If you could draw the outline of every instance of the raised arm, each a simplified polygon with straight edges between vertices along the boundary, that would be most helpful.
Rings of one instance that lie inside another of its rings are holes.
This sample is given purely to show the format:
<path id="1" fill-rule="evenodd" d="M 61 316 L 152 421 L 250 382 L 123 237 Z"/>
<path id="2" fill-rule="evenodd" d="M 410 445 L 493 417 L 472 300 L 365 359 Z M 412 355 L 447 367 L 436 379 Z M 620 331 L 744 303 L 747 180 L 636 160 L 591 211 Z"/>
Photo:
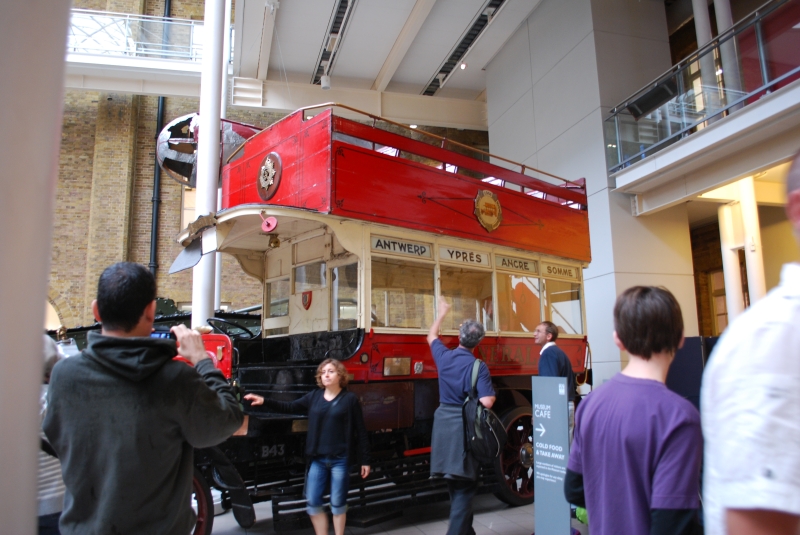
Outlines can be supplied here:
<path id="1" fill-rule="evenodd" d="M 450 305 L 446 301 L 444 297 L 440 295 L 438 302 L 438 313 L 436 319 L 431 326 L 427 337 L 427 341 L 430 346 L 438 337 L 442 322 L 450 309 Z"/>

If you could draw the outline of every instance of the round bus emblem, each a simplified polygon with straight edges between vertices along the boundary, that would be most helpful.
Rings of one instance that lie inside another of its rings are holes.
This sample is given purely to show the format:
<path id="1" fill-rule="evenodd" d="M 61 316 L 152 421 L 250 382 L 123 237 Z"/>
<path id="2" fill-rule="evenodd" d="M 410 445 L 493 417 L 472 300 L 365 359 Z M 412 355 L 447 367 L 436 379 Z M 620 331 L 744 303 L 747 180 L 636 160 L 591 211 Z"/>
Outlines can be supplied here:
<path id="1" fill-rule="evenodd" d="M 279 186 L 282 173 L 282 164 L 280 156 L 275 152 L 270 152 L 263 160 L 258 173 L 257 187 L 259 195 L 264 201 L 270 200 L 276 192 Z"/>
<path id="2" fill-rule="evenodd" d="M 475 214 L 479 222 L 486 230 L 490 232 L 497 229 L 500 225 L 502 221 L 502 211 L 500 203 L 495 193 L 487 190 L 479 190 L 475 200 Z"/>

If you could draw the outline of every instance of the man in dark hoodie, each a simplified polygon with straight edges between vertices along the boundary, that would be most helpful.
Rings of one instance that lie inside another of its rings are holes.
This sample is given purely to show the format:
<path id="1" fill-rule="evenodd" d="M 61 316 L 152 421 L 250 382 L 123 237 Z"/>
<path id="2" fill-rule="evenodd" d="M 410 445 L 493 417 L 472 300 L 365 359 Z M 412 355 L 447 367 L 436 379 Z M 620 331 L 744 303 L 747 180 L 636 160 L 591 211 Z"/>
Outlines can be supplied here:
<path id="1" fill-rule="evenodd" d="M 100 275 L 96 300 L 91 304 L 94 315 L 102 324 L 101 334 L 89 332 L 87 348 L 79 355 L 63 360 L 53 369 L 48 395 L 48 410 L 43 425 L 46 434 L 61 460 L 66 492 L 60 526 L 61 534 L 190 534 L 196 520 L 191 505 L 194 448 L 212 447 L 226 439 L 242 424 L 243 417 L 234 393 L 206 354 L 200 335 L 182 325 L 171 328 L 178 342 L 150 337 L 154 321 L 156 286 L 152 274 L 141 265 L 125 262 L 112 265 Z M 177 354 L 190 361 L 194 367 L 173 359 Z"/>

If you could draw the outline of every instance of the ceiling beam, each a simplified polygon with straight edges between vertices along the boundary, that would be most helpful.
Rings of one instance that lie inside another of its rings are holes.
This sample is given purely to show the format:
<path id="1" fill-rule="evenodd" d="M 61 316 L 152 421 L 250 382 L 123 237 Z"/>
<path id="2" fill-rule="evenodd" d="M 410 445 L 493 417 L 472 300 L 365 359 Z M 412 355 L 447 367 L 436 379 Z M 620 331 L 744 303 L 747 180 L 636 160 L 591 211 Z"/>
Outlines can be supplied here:
<path id="1" fill-rule="evenodd" d="M 266 80 L 269 63 L 270 53 L 278 7 L 278 2 L 273 0 L 266 2 L 264 12 L 263 24 L 261 36 L 261 45 L 258 63 L 257 78 L 261 80 Z"/>
<path id="2" fill-rule="evenodd" d="M 380 92 L 385 90 L 395 73 L 428 16 L 436 0 L 417 0 L 407 20 L 387 57 L 372 86 L 371 89 Z"/>

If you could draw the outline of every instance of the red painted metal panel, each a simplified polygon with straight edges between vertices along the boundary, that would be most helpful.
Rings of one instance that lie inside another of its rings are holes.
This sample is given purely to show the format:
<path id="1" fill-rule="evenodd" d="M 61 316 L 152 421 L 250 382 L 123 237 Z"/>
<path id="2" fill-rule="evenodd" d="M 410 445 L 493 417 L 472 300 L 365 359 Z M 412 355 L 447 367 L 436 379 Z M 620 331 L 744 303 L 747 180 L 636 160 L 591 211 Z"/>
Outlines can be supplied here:
<path id="1" fill-rule="evenodd" d="M 366 336 L 363 344 L 357 355 L 344 363 L 355 382 L 384 381 L 395 381 L 407 379 L 436 379 L 438 375 L 425 335 L 381 334 L 372 333 Z M 505 337 L 486 336 L 476 349 L 475 355 L 486 362 L 492 375 L 496 377 L 509 376 L 529 376 L 538 374 L 538 363 L 541 346 L 536 345 L 532 338 Z M 576 374 L 585 371 L 586 340 L 567 338 L 558 340 L 558 345 L 567 355 Z M 411 359 L 411 376 L 383 376 L 384 358 L 407 357 Z M 455 335 L 439 337 L 448 348 L 458 347 L 458 339 Z M 368 364 L 362 364 L 358 356 L 366 353 L 369 358 Z M 422 363 L 422 373 L 414 373 L 415 363 Z"/>
<path id="2" fill-rule="evenodd" d="M 333 130 L 362 139 L 368 140 L 440 162 L 444 162 L 504 180 L 558 197 L 586 205 L 587 201 L 585 193 L 567 189 L 470 157 L 396 134 L 368 126 L 338 117 L 333 117 Z"/>
<path id="3" fill-rule="evenodd" d="M 229 208 L 244 204 L 265 204 L 308 209 L 326 213 L 330 211 L 330 112 L 325 112 L 308 121 L 302 121 L 302 114 L 294 114 L 285 118 L 248 141 L 244 146 L 244 154 L 223 169 L 223 184 L 222 208 Z M 271 152 L 277 152 L 281 158 L 282 174 L 279 185 L 274 196 L 267 203 L 258 195 L 258 177 L 263 159 Z"/>
<path id="4" fill-rule="evenodd" d="M 505 188 L 495 186 L 404 159 L 386 155 L 340 142 L 334 142 L 334 205 L 332 214 L 502 245 L 590 262 L 588 217 L 586 212 L 528 196 Z M 490 233 L 481 226 L 474 214 L 474 200 L 479 190 L 489 190 L 496 194 L 502 207 L 503 221 L 499 228 Z"/>

